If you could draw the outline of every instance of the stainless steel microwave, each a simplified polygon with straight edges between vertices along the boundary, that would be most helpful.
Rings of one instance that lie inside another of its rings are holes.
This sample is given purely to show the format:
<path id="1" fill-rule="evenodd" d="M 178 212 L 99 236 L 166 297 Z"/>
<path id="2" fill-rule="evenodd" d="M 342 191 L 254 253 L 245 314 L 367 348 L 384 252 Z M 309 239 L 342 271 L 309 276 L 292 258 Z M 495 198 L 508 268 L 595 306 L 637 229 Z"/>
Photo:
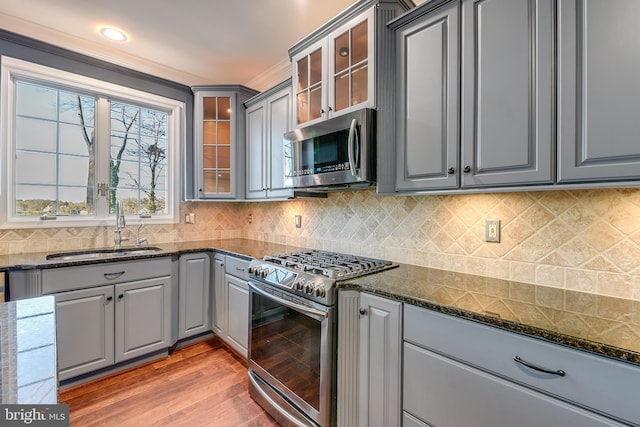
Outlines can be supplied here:
<path id="1" fill-rule="evenodd" d="M 375 132 L 375 110 L 363 109 L 289 132 L 284 134 L 285 186 L 300 189 L 323 191 L 364 188 L 375 184 L 376 149 Z"/>

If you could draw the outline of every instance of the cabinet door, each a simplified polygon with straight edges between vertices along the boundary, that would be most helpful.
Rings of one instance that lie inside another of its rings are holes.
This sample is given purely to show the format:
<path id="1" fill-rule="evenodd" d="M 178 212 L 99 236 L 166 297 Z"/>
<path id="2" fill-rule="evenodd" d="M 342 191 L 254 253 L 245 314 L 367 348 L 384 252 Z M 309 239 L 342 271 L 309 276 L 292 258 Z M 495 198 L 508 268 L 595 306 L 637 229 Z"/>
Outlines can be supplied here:
<path id="1" fill-rule="evenodd" d="M 113 286 L 99 287 L 55 294 L 56 304 L 56 322 L 57 342 L 58 374 L 60 381 L 82 374 L 112 365 L 114 361 L 114 293 Z"/>
<path id="2" fill-rule="evenodd" d="M 116 363 L 156 351 L 169 348 L 171 339 L 170 296 L 171 276 L 163 277 L 115 285 L 116 306 L 115 311 L 115 359 Z"/>
<path id="3" fill-rule="evenodd" d="M 441 427 L 458 427 L 463 426 L 486 427 L 538 427 L 543 426 L 588 427 L 619 426 L 621 425 L 602 417 L 473 368 L 405 342 L 404 349 L 403 405 L 405 411 L 430 425 Z"/>
<path id="4" fill-rule="evenodd" d="M 640 14 L 640 2 L 633 0 L 598 1 L 592 0 L 559 0 L 558 61 L 558 112 L 559 182 L 640 179 L 640 144 L 637 139 L 640 134 L 640 86 L 637 81 L 640 74 L 640 50 L 637 45 L 640 38 L 640 27 L 637 19 Z"/>
<path id="5" fill-rule="evenodd" d="M 209 304 L 210 298 L 209 294 L 210 290 L 210 262 L 209 255 L 205 253 L 203 254 L 191 254 L 180 256 L 179 275 L 179 338 L 183 338 L 205 332 L 210 331 Z"/>
<path id="6" fill-rule="evenodd" d="M 359 384 L 359 425 L 371 427 L 394 427 L 400 425 L 401 413 L 400 393 L 401 365 L 401 321 L 402 303 L 375 296 L 370 294 L 362 293 L 360 299 L 360 345 Z"/>
<path id="7" fill-rule="evenodd" d="M 267 197 L 278 198 L 289 197 L 293 195 L 293 189 L 284 187 L 285 175 L 284 142 L 283 135 L 291 129 L 291 88 L 286 88 L 268 98 L 266 104 L 268 121 L 267 126 L 266 141 L 267 155 L 265 160 L 266 168 L 267 192 Z"/>
<path id="8" fill-rule="evenodd" d="M 462 8 L 462 186 L 514 185 L 553 182 L 554 176 L 554 81 L 553 0 L 463 0 Z"/>
<path id="9" fill-rule="evenodd" d="M 375 40 L 375 7 L 365 12 L 329 35 L 328 50 L 329 54 L 328 65 L 329 70 L 327 83 L 328 105 L 329 115 L 333 117 L 363 108 L 375 106 L 374 100 L 375 52 L 374 46 Z"/>
<path id="10" fill-rule="evenodd" d="M 319 121 L 327 118 L 326 89 L 327 39 L 321 39 L 296 55 L 292 57 L 293 71 L 293 89 L 296 99 L 294 103 L 294 114 L 296 127 Z"/>
<path id="11" fill-rule="evenodd" d="M 236 177 L 235 123 L 236 99 L 235 94 L 227 92 L 207 92 L 196 92 L 194 118 L 195 126 L 194 133 L 196 144 L 196 194 L 197 198 L 234 198 L 236 194 Z"/>
<path id="12" fill-rule="evenodd" d="M 459 156 L 458 81 L 458 2 L 452 2 L 437 11 L 407 26 L 397 33 L 397 95 L 398 107 L 396 111 L 398 140 L 396 190 L 405 190 L 456 188 L 459 184 L 458 160 Z"/>
<path id="13" fill-rule="evenodd" d="M 246 358 L 247 355 L 248 338 L 249 300 L 248 283 L 231 275 L 226 274 L 227 292 L 228 323 L 227 338 L 226 342 Z"/>
<path id="14" fill-rule="evenodd" d="M 265 198 L 267 185 L 266 178 L 265 162 L 268 155 L 265 151 L 266 143 L 265 139 L 266 133 L 266 119 L 267 111 L 265 106 L 265 102 L 261 102 L 248 108 L 246 112 L 247 158 L 247 181 L 247 198 Z"/>
<path id="15" fill-rule="evenodd" d="M 214 260 L 214 277 L 212 291 L 212 302 L 211 306 L 212 310 L 211 317 L 212 321 L 211 328 L 219 337 L 226 337 L 227 333 L 227 287 L 225 277 L 225 256 L 223 255 L 216 254 Z"/>

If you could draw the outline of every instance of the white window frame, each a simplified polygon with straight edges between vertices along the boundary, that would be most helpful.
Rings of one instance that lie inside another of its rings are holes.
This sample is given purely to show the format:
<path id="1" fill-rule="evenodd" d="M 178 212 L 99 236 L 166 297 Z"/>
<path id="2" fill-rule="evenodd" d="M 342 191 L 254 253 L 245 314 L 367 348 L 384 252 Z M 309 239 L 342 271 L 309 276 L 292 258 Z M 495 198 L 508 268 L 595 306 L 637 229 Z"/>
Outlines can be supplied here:
<path id="1" fill-rule="evenodd" d="M 116 101 L 140 106 L 164 112 L 168 114 L 167 193 L 167 214 L 152 214 L 152 218 L 144 219 L 145 224 L 179 223 L 180 183 L 180 162 L 181 148 L 184 144 L 185 114 L 185 107 L 183 102 L 145 92 L 6 56 L 2 56 L 0 60 L 1 73 L 0 90 L 0 103 L 1 113 L 0 120 L 2 148 L 0 155 L 0 229 L 99 226 L 115 226 L 115 215 L 108 215 L 108 199 L 104 196 L 98 196 L 97 184 L 104 181 L 109 182 L 108 165 L 103 161 L 101 165 L 96 161 L 95 216 L 86 217 L 76 216 L 61 216 L 53 220 L 42 220 L 37 217 L 15 215 L 15 113 L 16 79 L 25 80 L 89 94 L 97 97 L 96 110 L 96 141 L 103 141 L 96 144 L 96 158 L 99 150 L 102 157 L 109 155 L 110 128 L 99 128 L 98 114 L 109 116 L 108 101 Z M 128 215 L 127 220 L 131 226 L 140 222 L 138 215 Z"/>

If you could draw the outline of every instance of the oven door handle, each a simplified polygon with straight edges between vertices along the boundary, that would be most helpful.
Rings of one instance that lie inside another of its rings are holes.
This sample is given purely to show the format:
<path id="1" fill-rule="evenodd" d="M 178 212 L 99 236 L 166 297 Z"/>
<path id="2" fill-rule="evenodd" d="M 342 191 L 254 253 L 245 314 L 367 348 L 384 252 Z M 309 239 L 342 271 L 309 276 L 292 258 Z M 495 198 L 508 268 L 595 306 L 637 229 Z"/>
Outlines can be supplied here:
<path id="1" fill-rule="evenodd" d="M 357 123 L 356 118 L 352 119 L 349 131 L 348 144 L 348 156 L 351 174 L 355 177 L 358 177 L 357 164 L 357 157 L 359 157 L 359 153 L 360 152 L 356 153 L 356 141 L 357 139 L 358 150 L 359 152 L 359 136 L 356 128 Z"/>
<path id="2" fill-rule="evenodd" d="M 320 319 L 324 319 L 328 317 L 328 312 L 323 311 L 291 302 L 264 291 L 262 289 L 255 287 L 250 281 L 249 283 L 250 289 L 254 292 L 260 295 L 270 299 L 282 305 L 310 316 Z"/>

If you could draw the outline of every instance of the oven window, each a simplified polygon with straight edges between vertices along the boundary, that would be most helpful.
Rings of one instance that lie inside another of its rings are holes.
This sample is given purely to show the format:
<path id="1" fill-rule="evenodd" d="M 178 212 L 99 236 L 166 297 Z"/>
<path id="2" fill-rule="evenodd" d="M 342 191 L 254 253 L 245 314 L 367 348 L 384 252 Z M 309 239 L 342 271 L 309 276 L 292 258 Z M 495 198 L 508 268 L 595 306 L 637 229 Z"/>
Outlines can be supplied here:
<path id="1" fill-rule="evenodd" d="M 283 306 L 265 297 L 252 293 L 252 312 L 250 338 L 251 342 L 251 351 L 250 358 L 294 393 L 318 411 L 320 411 L 320 382 L 321 322 L 306 316 L 296 311 Z"/>

